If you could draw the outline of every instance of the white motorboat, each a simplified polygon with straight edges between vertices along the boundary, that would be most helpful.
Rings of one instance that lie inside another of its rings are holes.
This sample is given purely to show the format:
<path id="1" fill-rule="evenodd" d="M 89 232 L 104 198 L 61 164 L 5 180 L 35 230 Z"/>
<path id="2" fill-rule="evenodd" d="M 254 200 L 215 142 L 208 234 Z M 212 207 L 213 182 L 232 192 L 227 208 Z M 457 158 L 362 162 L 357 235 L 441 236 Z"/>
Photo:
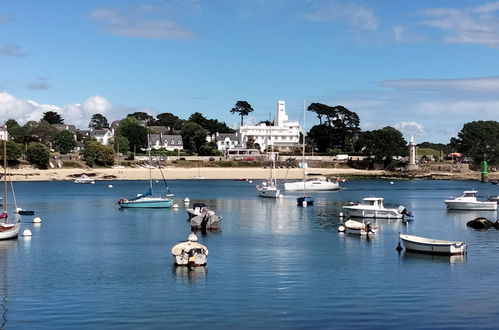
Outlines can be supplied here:
<path id="1" fill-rule="evenodd" d="M 292 182 L 288 182 L 284 184 L 285 190 L 292 191 L 302 191 L 306 190 L 315 191 L 328 191 L 341 189 L 338 181 L 329 179 L 322 175 L 311 175 L 309 174 L 307 178 L 302 181 Z"/>
<path id="2" fill-rule="evenodd" d="M 479 192 L 475 190 L 471 190 L 469 191 L 464 191 L 462 196 L 456 197 L 452 199 L 444 200 L 444 202 L 449 210 L 493 210 L 491 211 L 497 210 L 498 205 L 496 201 L 479 201 L 475 195 Z"/>
<path id="3" fill-rule="evenodd" d="M 466 243 L 458 241 L 451 241 L 435 239 L 428 238 L 417 236 L 412 235 L 400 234 L 399 236 L 402 241 L 404 246 L 406 250 L 421 252 L 438 254 L 457 255 L 461 255 L 466 253 L 467 247 Z"/>
<path id="4" fill-rule="evenodd" d="M 187 208 L 187 212 L 189 217 L 189 220 L 194 217 L 199 215 L 206 211 L 207 207 L 206 208 L 206 204 L 202 203 L 194 203 L 192 208 Z"/>
<path id="5" fill-rule="evenodd" d="M 344 223 L 345 231 L 348 234 L 355 235 L 359 235 L 370 236 L 374 235 L 376 231 L 376 227 L 370 222 L 366 223 L 352 220 L 348 220 Z"/>
<path id="6" fill-rule="evenodd" d="M 74 183 L 79 184 L 95 184 L 95 180 L 90 177 L 84 174 L 82 174 L 79 178 L 75 179 Z"/>
<path id="7" fill-rule="evenodd" d="M 191 231 L 199 230 L 205 231 L 208 230 L 220 230 L 220 223 L 224 217 L 214 214 L 213 210 L 209 212 L 206 212 L 199 215 L 195 216 L 190 219 Z"/>
<path id="8" fill-rule="evenodd" d="M 405 207 L 401 205 L 397 208 L 385 208 L 383 204 L 384 198 L 376 197 L 363 198 L 363 202 L 359 204 L 355 203 L 343 206 L 343 210 L 347 213 L 347 215 L 352 217 L 373 218 L 401 219 L 405 216 L 411 216 L 411 213 L 407 211 Z"/>
<path id="9" fill-rule="evenodd" d="M 197 236 L 193 232 L 189 236 L 187 241 L 179 243 L 172 248 L 171 252 L 174 258 L 174 263 L 179 266 L 205 266 L 207 262 L 208 252 L 208 248 L 205 246 L 197 242 L 198 240 Z"/>

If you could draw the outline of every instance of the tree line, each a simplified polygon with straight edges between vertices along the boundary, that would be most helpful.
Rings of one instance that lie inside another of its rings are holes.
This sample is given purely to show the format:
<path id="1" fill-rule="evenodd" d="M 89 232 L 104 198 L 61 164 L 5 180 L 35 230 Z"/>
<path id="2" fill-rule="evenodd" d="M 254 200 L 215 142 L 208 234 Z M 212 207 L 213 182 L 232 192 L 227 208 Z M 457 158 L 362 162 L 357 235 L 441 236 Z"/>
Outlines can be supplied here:
<path id="1" fill-rule="evenodd" d="M 76 140 L 85 142 L 83 153 L 88 165 L 113 165 L 116 153 L 129 154 L 140 153 L 148 147 L 147 135 L 157 133 L 155 126 L 165 127 L 168 134 L 182 135 L 184 151 L 191 154 L 208 155 L 218 155 L 219 151 L 215 143 L 206 141 L 206 136 L 217 133 L 234 133 L 235 131 L 216 119 L 209 119 L 199 112 L 195 112 L 186 121 L 171 113 L 162 113 L 154 117 L 144 112 L 134 112 L 126 116 L 120 122 L 110 146 L 104 146 L 88 137 L 81 136 L 77 132 Z M 356 113 L 341 105 L 331 106 L 319 103 L 311 103 L 306 110 L 314 113 L 320 123 L 313 126 L 305 137 L 308 150 L 323 154 L 356 153 L 369 157 L 388 166 L 395 156 L 407 156 L 407 142 L 400 131 L 389 126 L 377 130 L 365 131 L 360 130 L 360 118 Z M 70 152 L 76 146 L 75 136 L 67 130 L 57 131 L 52 124 L 64 124 L 64 120 L 58 112 L 46 111 L 39 122 L 31 121 L 22 126 L 10 118 L 6 123 L 11 140 L 8 147 L 8 161 L 13 162 L 25 154 L 27 160 L 42 168 L 47 167 L 50 156 L 50 148 L 63 154 Z M 465 124 L 456 137 L 452 138 L 449 144 L 438 144 L 423 142 L 418 146 L 440 150 L 446 153 L 457 151 L 469 156 L 477 163 L 486 160 L 493 164 L 499 163 L 499 123 L 494 121 L 475 121 Z M 230 109 L 230 113 L 239 115 L 243 126 L 243 118 L 255 110 L 247 101 L 237 101 L 234 107 Z M 89 128 L 98 129 L 106 129 L 110 127 L 107 118 L 101 114 L 94 114 L 89 123 Z M 269 121 L 265 121 L 265 125 L 274 125 Z"/>

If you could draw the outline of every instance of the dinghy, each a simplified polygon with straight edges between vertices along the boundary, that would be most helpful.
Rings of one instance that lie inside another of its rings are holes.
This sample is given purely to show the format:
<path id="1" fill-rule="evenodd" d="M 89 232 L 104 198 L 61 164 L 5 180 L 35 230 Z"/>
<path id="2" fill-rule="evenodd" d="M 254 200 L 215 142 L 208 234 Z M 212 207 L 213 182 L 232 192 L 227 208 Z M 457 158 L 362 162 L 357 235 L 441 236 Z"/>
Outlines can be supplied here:
<path id="1" fill-rule="evenodd" d="M 436 239 L 428 238 L 417 236 L 412 235 L 400 234 L 399 236 L 402 241 L 404 246 L 406 250 L 421 252 L 438 254 L 455 255 L 465 254 L 467 249 L 466 243 L 458 241 L 451 241 Z"/>

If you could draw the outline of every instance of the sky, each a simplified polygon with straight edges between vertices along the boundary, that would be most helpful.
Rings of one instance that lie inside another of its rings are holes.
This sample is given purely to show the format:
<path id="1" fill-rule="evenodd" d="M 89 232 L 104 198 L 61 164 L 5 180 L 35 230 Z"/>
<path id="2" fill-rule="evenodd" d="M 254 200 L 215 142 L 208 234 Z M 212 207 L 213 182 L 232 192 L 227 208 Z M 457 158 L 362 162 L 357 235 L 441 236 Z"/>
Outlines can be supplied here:
<path id="1" fill-rule="evenodd" d="M 273 118 L 278 100 L 286 100 L 286 110 L 290 120 L 302 121 L 304 102 L 343 106 L 359 115 L 362 130 L 371 130 L 391 126 L 400 130 L 408 140 L 413 135 L 416 142 L 446 143 L 460 131 L 465 123 L 478 120 L 497 120 L 499 105 L 499 1 L 457 0 L 421 0 L 415 1 L 383 0 L 355 1 L 333 0 L 89 0 L 81 1 L 52 0 L 3 0 L 0 9 L 0 122 L 12 118 L 23 124 L 30 120 L 39 120 L 47 110 L 61 113 L 65 123 L 85 130 L 93 114 L 103 114 L 110 123 L 138 110 L 153 115 L 170 112 L 186 120 L 193 112 L 202 112 L 207 118 L 220 120 L 235 129 L 241 119 L 229 111 L 239 99 L 249 102 L 254 110 L 244 121 L 249 124 Z M 320 121 L 309 111 L 306 118 L 307 129 Z"/>

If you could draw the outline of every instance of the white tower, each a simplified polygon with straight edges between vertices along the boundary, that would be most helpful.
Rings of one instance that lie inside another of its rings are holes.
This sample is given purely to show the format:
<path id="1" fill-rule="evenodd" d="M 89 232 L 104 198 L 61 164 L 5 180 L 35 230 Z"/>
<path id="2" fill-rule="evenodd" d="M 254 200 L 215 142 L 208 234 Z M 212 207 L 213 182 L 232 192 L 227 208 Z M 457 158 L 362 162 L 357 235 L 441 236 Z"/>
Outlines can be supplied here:
<path id="1" fill-rule="evenodd" d="M 407 169 L 410 170 L 416 170 L 418 169 L 418 165 L 416 163 L 416 144 L 414 143 L 414 139 L 412 135 L 411 138 L 411 139 L 408 145 L 409 147 L 409 162 L 407 166 Z"/>
<path id="2" fill-rule="evenodd" d="M 280 126 L 278 127 L 284 126 L 284 122 L 288 121 L 288 117 L 285 112 L 285 101 L 279 100 L 277 104 L 277 113 L 275 117 L 274 124 L 274 126 Z"/>

